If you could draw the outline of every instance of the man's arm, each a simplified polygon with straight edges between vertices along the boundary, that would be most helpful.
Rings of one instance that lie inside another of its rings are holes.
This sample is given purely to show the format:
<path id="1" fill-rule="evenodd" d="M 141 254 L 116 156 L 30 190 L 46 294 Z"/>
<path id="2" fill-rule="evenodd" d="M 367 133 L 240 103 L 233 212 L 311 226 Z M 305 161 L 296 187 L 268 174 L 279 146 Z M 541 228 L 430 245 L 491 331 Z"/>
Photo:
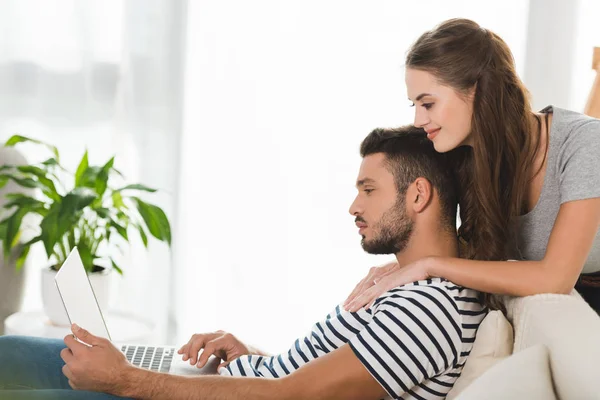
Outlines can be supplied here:
<path id="1" fill-rule="evenodd" d="M 288 376 L 278 379 L 250 378 L 237 378 L 214 376 L 208 377 L 204 376 L 192 378 L 162 374 L 131 367 L 127 372 L 122 387 L 115 388 L 115 395 L 143 399 L 155 399 L 168 398 L 178 400 L 201 398 L 214 400 L 259 399 L 377 399 L 384 398 L 387 394 L 380 384 L 372 377 L 354 353 L 348 344 L 338 349 L 310 362 Z"/>

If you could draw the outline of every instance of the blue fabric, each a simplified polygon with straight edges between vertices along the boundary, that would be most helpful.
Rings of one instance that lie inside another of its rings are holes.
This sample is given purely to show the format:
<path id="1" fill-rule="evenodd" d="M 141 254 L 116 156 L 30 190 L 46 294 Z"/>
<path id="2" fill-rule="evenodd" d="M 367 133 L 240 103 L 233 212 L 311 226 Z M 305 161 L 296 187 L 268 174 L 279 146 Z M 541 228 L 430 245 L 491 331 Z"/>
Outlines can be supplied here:
<path id="1" fill-rule="evenodd" d="M 43 399 L 61 399 L 72 400 L 79 399 L 102 400 L 113 400 L 122 398 L 103 393 L 84 391 L 76 391 L 71 389 L 66 378 L 62 373 L 63 361 L 60 357 L 60 352 L 65 346 L 63 340 L 16 336 L 0 336 L 0 400 Z"/>

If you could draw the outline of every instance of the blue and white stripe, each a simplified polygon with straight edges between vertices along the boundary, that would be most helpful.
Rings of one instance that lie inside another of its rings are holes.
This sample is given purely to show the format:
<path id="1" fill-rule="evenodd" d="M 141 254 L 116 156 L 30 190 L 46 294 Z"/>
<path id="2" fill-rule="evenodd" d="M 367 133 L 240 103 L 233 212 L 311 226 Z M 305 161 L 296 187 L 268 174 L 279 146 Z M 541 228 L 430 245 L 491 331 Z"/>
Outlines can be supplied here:
<path id="1" fill-rule="evenodd" d="M 219 371 L 221 375 L 277 378 L 291 373 L 303 365 L 348 343 L 364 366 L 389 394 L 389 398 L 416 399 L 444 399 L 460 374 L 472 347 L 476 332 L 488 310 L 479 302 L 476 291 L 458 286 L 444 279 L 436 278 L 401 286 L 389 291 L 378 298 L 371 310 L 348 313 L 340 305 L 322 321 L 315 324 L 309 334 L 296 340 L 287 352 L 271 357 L 252 355 L 242 356 Z"/>

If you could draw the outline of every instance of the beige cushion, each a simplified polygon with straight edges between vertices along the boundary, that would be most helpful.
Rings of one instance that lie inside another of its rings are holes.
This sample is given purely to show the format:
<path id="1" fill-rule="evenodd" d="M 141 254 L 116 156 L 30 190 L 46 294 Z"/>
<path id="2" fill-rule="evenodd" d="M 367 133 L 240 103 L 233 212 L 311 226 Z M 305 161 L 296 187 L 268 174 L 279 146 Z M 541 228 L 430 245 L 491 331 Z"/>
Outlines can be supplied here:
<path id="1" fill-rule="evenodd" d="M 548 349 L 543 345 L 536 345 L 513 355 L 500 362 L 490 369 L 458 396 L 456 400 L 497 400 L 516 399 L 539 400 L 549 400 L 556 399 L 549 364 L 549 356 Z M 569 397 L 569 399 L 583 398 L 585 397 Z"/>
<path id="2" fill-rule="evenodd" d="M 511 325 L 505 317 L 500 311 L 491 311 L 480 324 L 472 350 L 463 369 L 462 373 L 447 396 L 448 400 L 454 399 L 467 387 L 489 369 L 499 362 L 512 354 L 513 348 L 513 330 Z"/>
<path id="3" fill-rule="evenodd" d="M 562 399 L 600 399 L 600 380 L 600 318 L 575 290 L 571 295 L 543 294 L 519 298 L 506 297 L 505 302 L 509 319 L 513 324 L 515 332 L 514 353 L 541 344 L 547 347 L 550 353 L 550 367 L 552 371 L 557 396 Z"/>

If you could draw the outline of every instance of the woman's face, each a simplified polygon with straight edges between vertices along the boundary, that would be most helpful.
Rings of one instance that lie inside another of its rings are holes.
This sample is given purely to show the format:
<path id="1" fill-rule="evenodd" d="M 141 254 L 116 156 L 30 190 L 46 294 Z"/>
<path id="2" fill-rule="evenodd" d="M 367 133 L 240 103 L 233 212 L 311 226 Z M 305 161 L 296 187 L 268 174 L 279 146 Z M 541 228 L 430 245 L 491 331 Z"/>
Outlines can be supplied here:
<path id="1" fill-rule="evenodd" d="M 405 78 L 409 98 L 413 103 L 415 110 L 414 125 L 422 128 L 428 133 L 427 137 L 432 141 L 436 151 L 444 153 L 462 145 L 472 145 L 471 128 L 471 122 L 473 106 L 474 88 L 468 96 L 463 96 L 451 87 L 440 84 L 431 73 L 415 69 L 407 68 Z"/>

